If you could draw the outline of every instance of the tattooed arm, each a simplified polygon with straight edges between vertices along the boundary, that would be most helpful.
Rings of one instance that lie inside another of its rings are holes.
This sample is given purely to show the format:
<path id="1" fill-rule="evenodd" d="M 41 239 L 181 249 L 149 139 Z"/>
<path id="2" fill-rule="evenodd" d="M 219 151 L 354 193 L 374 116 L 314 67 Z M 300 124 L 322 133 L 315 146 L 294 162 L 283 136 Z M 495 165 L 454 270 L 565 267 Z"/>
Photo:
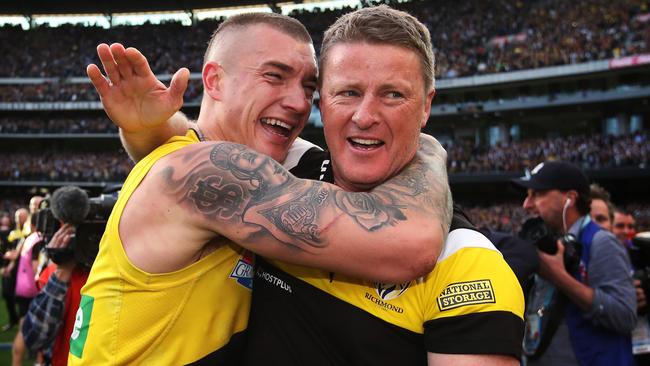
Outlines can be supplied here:
<path id="1" fill-rule="evenodd" d="M 432 142 L 424 141 L 426 147 L 399 178 L 394 178 L 372 191 L 359 193 L 347 192 L 327 183 L 296 178 L 275 161 L 238 144 L 219 142 L 195 144 L 173 154 L 158 168 L 156 177 L 164 195 L 173 199 L 199 227 L 218 233 L 261 255 L 297 264 L 311 266 L 381 282 L 403 282 L 421 276 L 431 270 L 441 249 L 444 235 L 448 231 L 450 206 L 446 174 L 432 171 L 428 160 L 445 158 L 432 155 Z M 444 177 L 440 188 L 435 183 Z"/>

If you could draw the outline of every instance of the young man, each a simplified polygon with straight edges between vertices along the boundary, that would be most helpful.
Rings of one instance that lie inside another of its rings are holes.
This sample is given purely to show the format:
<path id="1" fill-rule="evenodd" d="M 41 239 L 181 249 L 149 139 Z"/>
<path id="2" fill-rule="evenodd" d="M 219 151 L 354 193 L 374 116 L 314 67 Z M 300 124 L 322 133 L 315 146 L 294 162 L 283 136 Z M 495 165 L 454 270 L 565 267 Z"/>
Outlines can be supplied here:
<path id="1" fill-rule="evenodd" d="M 174 364 L 201 362 L 232 364 L 240 354 L 241 333 L 246 327 L 250 302 L 251 260 L 235 243 L 268 257 L 378 280 L 401 281 L 421 275 L 432 268 L 448 225 L 449 196 L 447 183 L 438 179 L 445 170 L 440 151 L 428 145 L 400 176 L 367 193 L 349 193 L 328 184 L 296 179 L 275 161 L 241 145 L 214 141 L 229 141 L 245 144 L 281 161 L 307 119 L 315 86 L 316 66 L 309 35 L 297 20 L 274 14 L 247 14 L 230 18 L 218 28 L 208 49 L 203 70 L 204 94 L 196 132 L 172 139 L 140 161 L 127 179 L 109 222 L 80 304 L 78 325 L 72 333 L 69 364 L 123 363 Z M 128 104 L 125 90 L 140 80 L 155 86 L 157 82 L 138 50 L 102 45 L 98 50 L 112 85 L 103 79 L 96 65 L 87 70 L 111 118 L 119 120 L 120 116 L 149 116 L 158 113 L 143 109 L 131 112 L 147 103 Z M 121 124 L 124 138 L 137 133 L 139 120 Z M 413 187 L 412 180 L 441 183 Z M 164 95 L 185 82 L 176 80 Z M 423 198 L 435 204 L 420 207 Z"/>
<path id="2" fill-rule="evenodd" d="M 615 236 L 619 239 L 619 241 L 628 247 L 631 245 L 631 240 L 635 233 L 636 228 L 635 224 L 636 224 L 633 214 L 620 209 L 615 209 L 612 224 L 612 231 Z"/>
<path id="3" fill-rule="evenodd" d="M 590 213 L 591 219 L 607 231 L 612 231 L 612 224 L 614 216 L 614 207 L 610 199 L 610 194 L 604 188 L 595 183 L 590 185 L 590 194 L 591 198 Z"/>
<path id="4" fill-rule="evenodd" d="M 245 364 L 291 365 L 370 364 L 448 364 L 517 365 L 523 326 L 523 297 L 516 278 L 497 250 L 458 213 L 454 217 L 445 249 L 433 271 L 414 281 L 374 283 L 336 272 L 308 268 L 256 256 L 255 285 Z M 400 178 L 398 174 L 416 154 L 420 129 L 426 123 L 433 94 L 433 60 L 429 33 L 423 25 L 407 14 L 383 6 L 360 10 L 339 19 L 326 34 L 321 55 L 321 108 L 331 159 L 328 153 L 307 153 L 293 172 L 334 183 L 350 191 L 367 191 L 385 181 Z M 415 176 L 402 181 L 416 191 L 427 188 L 427 180 Z M 434 205 L 433 201 L 421 200 L 421 206 Z"/>

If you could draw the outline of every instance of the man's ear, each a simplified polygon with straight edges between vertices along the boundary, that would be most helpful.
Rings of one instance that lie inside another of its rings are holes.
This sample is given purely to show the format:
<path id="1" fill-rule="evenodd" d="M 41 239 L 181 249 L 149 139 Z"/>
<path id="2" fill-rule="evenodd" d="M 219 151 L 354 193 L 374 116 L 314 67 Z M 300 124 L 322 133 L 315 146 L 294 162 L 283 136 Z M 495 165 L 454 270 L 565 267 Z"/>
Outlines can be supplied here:
<path id="1" fill-rule="evenodd" d="M 214 100 L 220 100 L 222 96 L 222 86 L 224 71 L 222 67 L 219 63 L 212 61 L 205 63 L 203 68 L 202 75 L 204 91 Z"/>
<path id="2" fill-rule="evenodd" d="M 423 118 L 421 124 L 421 128 L 424 128 L 429 119 L 430 115 L 431 104 L 436 92 L 434 88 L 432 88 L 426 96 L 425 100 L 424 113 Z"/>
<path id="3" fill-rule="evenodd" d="M 567 193 L 567 200 L 570 200 L 571 203 L 569 204 L 575 205 L 575 204 L 577 201 L 578 192 L 574 190 L 569 190 Z"/>

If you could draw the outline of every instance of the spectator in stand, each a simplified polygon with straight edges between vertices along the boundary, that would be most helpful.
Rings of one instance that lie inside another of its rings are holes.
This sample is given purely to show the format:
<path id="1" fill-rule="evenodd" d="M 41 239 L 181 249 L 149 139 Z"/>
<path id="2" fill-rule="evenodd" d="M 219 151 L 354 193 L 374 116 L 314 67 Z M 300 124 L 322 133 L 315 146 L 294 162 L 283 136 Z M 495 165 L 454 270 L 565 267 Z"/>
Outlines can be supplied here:
<path id="1" fill-rule="evenodd" d="M 590 185 L 591 206 L 590 215 L 593 220 L 605 230 L 612 231 L 612 224 L 614 216 L 614 206 L 610 200 L 610 194 L 604 188 L 595 183 Z"/>

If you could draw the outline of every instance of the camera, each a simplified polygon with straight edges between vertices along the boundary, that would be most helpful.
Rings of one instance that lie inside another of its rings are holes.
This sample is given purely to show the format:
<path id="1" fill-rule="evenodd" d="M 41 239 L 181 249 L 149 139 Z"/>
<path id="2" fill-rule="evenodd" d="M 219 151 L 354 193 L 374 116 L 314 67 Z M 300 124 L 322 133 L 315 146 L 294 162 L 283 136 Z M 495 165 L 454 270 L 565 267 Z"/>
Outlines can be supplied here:
<path id="1" fill-rule="evenodd" d="M 640 286 L 644 292 L 646 299 L 650 299 L 650 233 L 638 233 L 632 240 L 632 246 L 627 249 L 630 256 L 630 259 L 634 269 L 633 278 L 640 280 Z M 643 315 L 649 311 L 647 305 L 644 309 L 640 309 L 639 314 Z"/>
<path id="2" fill-rule="evenodd" d="M 519 234 L 519 237 L 526 241 L 531 243 L 541 251 L 548 254 L 554 255 L 557 251 L 557 241 L 559 240 L 565 246 L 564 259 L 564 263 L 565 267 L 569 273 L 575 273 L 578 269 L 579 264 L 582 253 L 582 245 L 573 234 L 559 235 L 551 231 L 541 217 L 534 217 L 525 221 Z"/>
<path id="3" fill-rule="evenodd" d="M 97 197 L 87 198 L 85 202 L 79 202 L 79 208 L 74 200 L 60 200 L 60 202 L 51 202 L 56 196 L 48 197 L 41 202 L 40 208 L 36 213 L 36 230 L 42 234 L 44 242 L 48 243 L 56 232 L 61 226 L 60 222 L 69 223 L 76 227 L 75 234 L 66 248 L 46 248 L 47 255 L 57 264 L 63 263 L 73 260 L 78 264 L 88 267 L 91 267 L 98 252 L 99 243 L 104 232 L 106 224 L 117 198 L 117 194 L 103 194 Z M 59 214 L 58 219 L 52 206 L 57 204 L 61 206 L 59 210 L 63 209 L 63 215 Z"/>

